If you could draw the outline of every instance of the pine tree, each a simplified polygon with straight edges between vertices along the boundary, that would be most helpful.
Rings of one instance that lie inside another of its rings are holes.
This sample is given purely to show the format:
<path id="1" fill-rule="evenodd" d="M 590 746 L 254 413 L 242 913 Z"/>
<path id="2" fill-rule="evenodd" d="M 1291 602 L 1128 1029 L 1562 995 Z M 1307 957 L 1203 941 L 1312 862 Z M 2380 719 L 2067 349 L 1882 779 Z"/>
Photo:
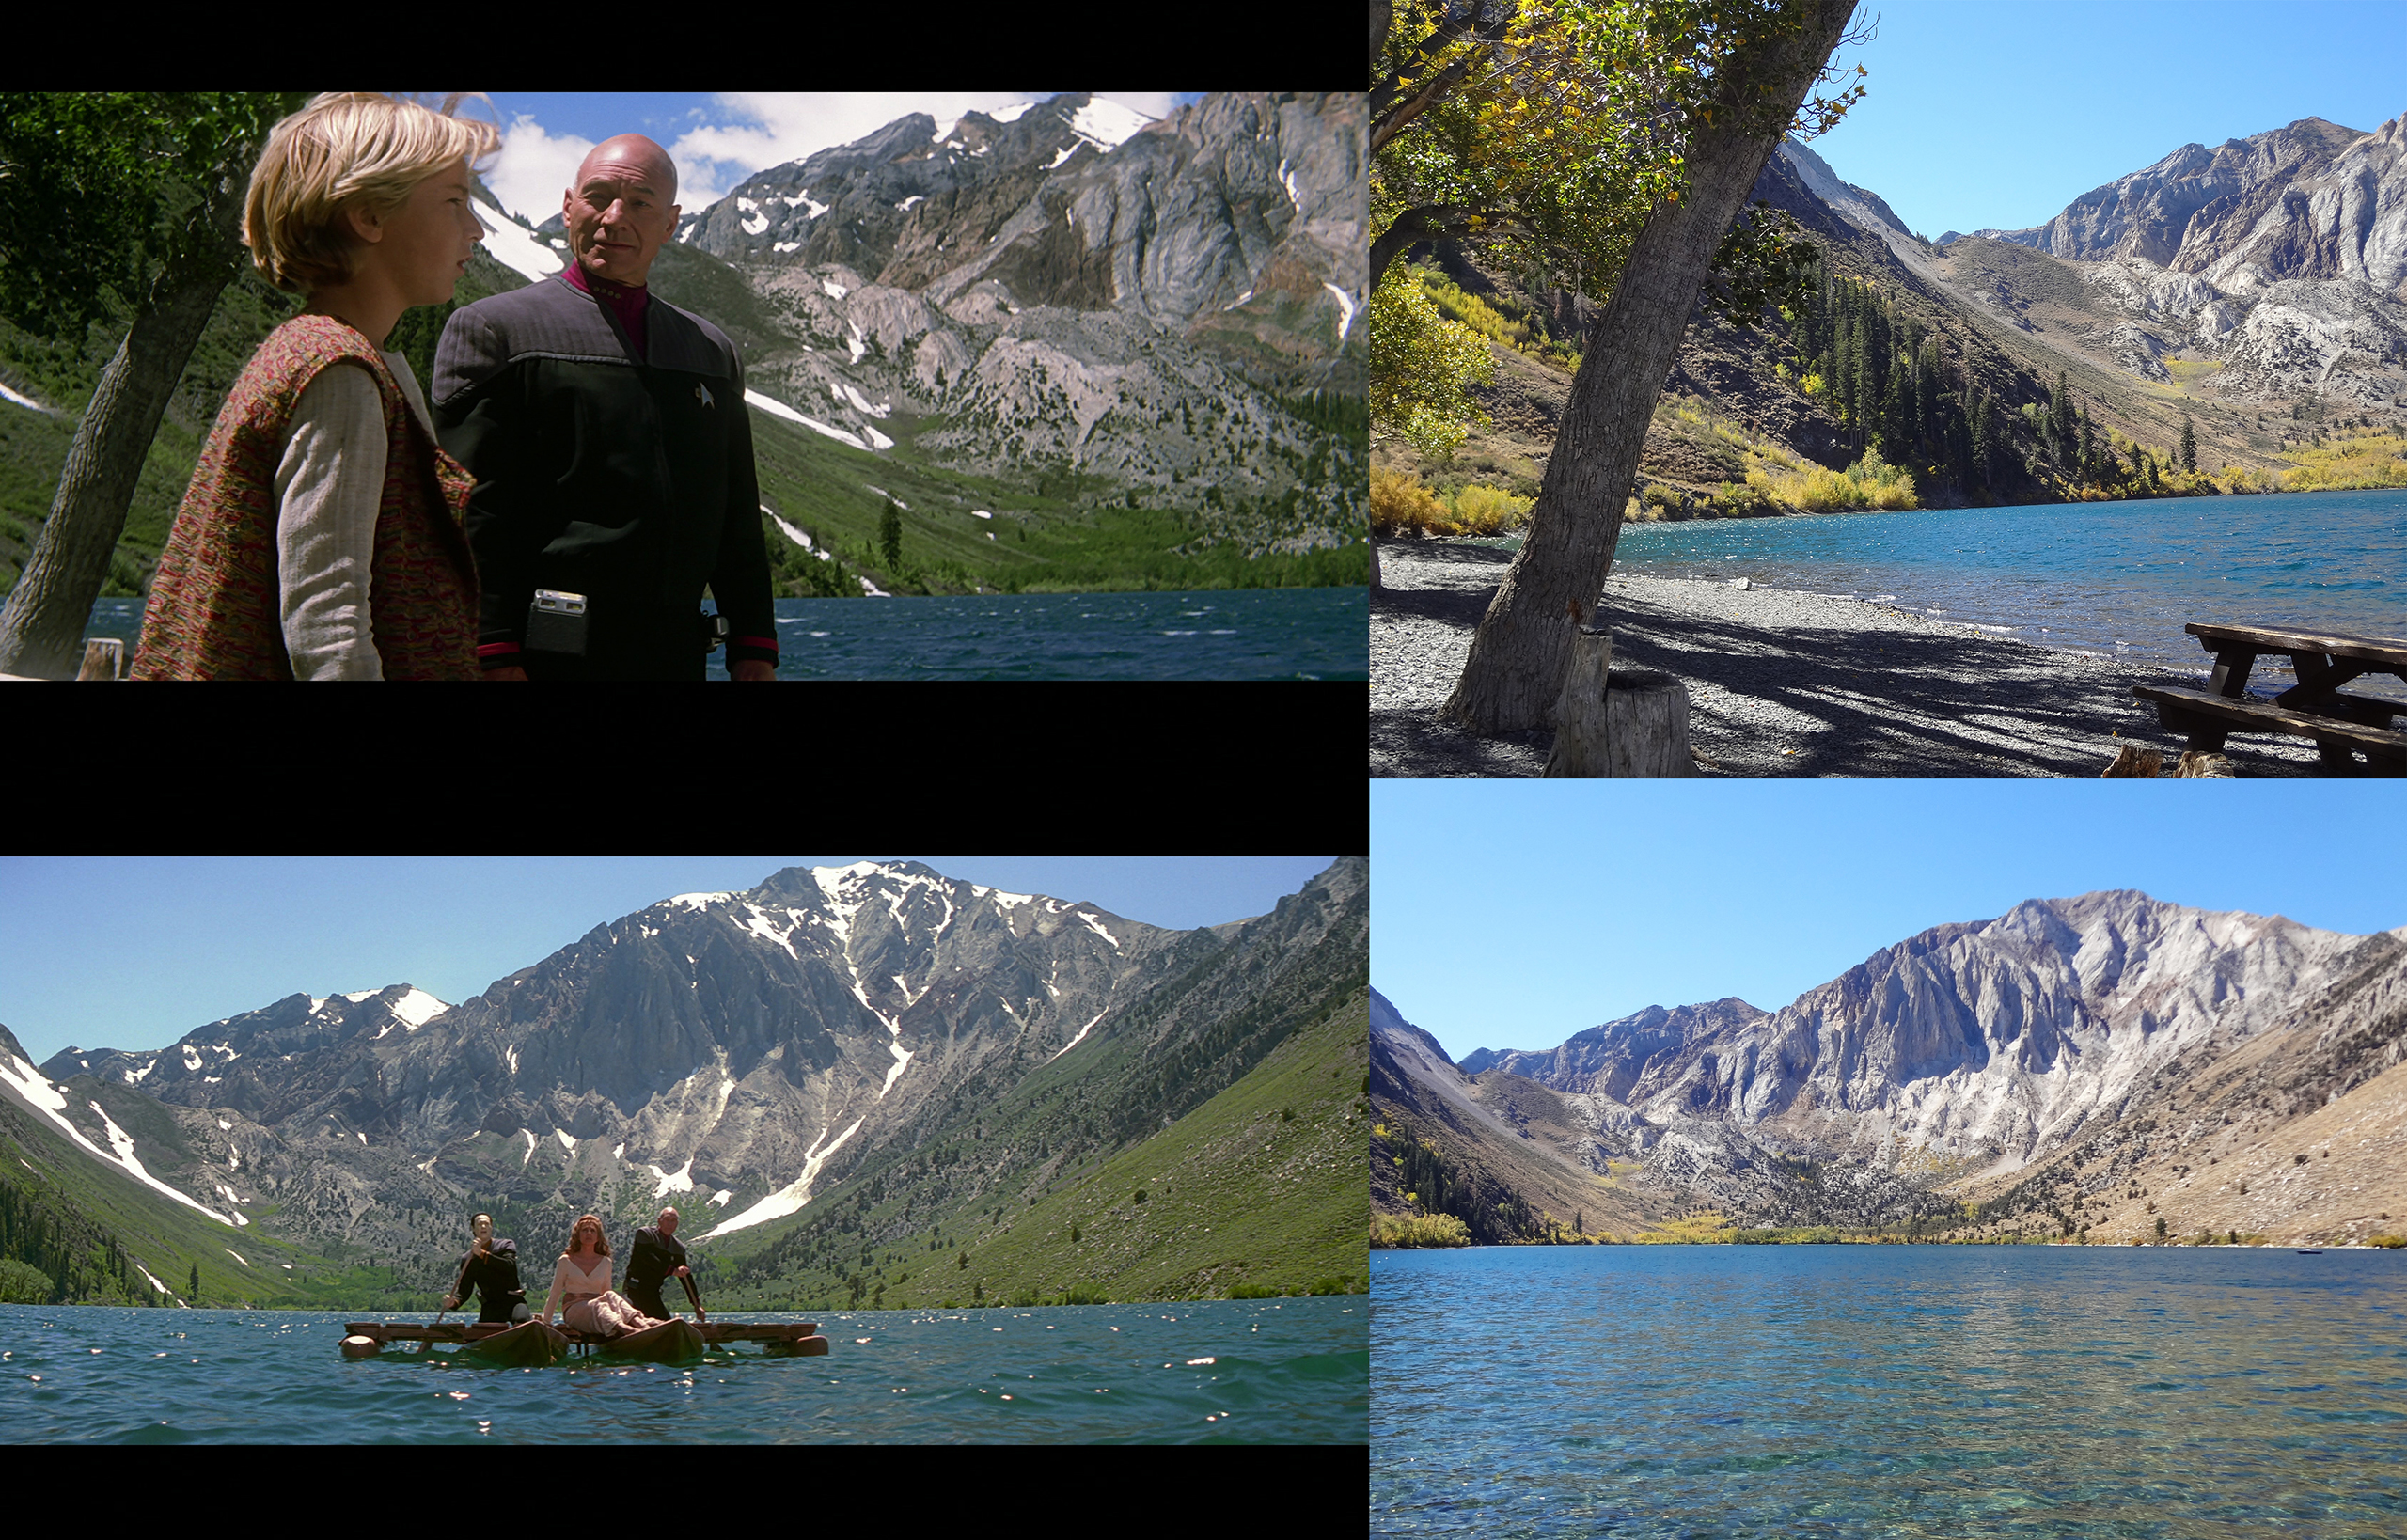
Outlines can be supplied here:
<path id="1" fill-rule="evenodd" d="M 2191 418 L 2185 415 L 2179 450 L 2179 463 L 2185 472 L 2195 473 L 2195 441 Z"/>
<path id="2" fill-rule="evenodd" d="M 197 1262 L 192 1265 L 188 1288 L 188 1294 L 197 1304 L 199 1294 Z"/>
<path id="3" fill-rule="evenodd" d="M 901 530 L 900 511 L 890 496 L 886 502 L 879 526 L 879 547 L 889 579 L 897 579 L 901 563 Z"/>

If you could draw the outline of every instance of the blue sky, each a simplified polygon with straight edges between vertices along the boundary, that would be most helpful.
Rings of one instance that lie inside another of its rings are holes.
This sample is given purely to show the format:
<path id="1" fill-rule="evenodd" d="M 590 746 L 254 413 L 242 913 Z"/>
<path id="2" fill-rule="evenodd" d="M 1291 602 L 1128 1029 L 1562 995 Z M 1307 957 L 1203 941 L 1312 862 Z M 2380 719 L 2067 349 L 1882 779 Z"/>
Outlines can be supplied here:
<path id="1" fill-rule="evenodd" d="M 1091 904 L 1166 929 L 1192 928 L 1266 913 L 1328 866 L 1333 857 L 1049 858 L 846 856 L 808 857 L 208 859 L 0 858 L 0 935 L 8 938 L 0 972 L 0 1018 L 38 1062 L 69 1045 L 141 1050 L 163 1046 L 200 1025 L 298 993 L 324 996 L 409 982 L 453 1004 L 576 940 L 592 928 L 682 892 L 749 889 L 784 866 L 836 866 L 862 859 L 917 859 L 956 879 Z"/>
<path id="2" fill-rule="evenodd" d="M 1734 996 L 1774 1010 L 1888 945 L 1943 922 L 1987 920 L 2024 901 L 2129 887 L 2186 906 L 2281 915 L 2304 924 L 2358 935 L 2407 925 L 2407 827 L 2397 788 L 2381 782 L 1376 782 L 1372 783 L 1373 982 L 1407 1019 L 1435 1034 L 1457 1060 L 1477 1046 L 1548 1049 L 1576 1032 L 1655 1004 L 1673 1006 Z"/>
<path id="3" fill-rule="evenodd" d="M 1859 14 L 1878 21 L 1874 40 L 1840 51 L 1838 62 L 1866 67 L 1867 97 L 1814 147 L 1841 178 L 1881 195 L 1912 229 L 1934 240 L 1947 229 L 2022 228 L 2047 221 L 2081 194 L 2152 164 L 2187 142 L 2211 147 L 2313 116 L 2367 132 L 2407 111 L 2407 7 L 2395 0 L 2284 0 L 2273 5 L 2186 0 L 2172 4 L 2113 0 L 2034 0 L 1990 6 L 1956 0 L 1868 0 Z"/>
<path id="4" fill-rule="evenodd" d="M 764 167 L 802 158 L 830 146 L 852 142 L 911 112 L 927 112 L 944 125 L 967 110 L 991 111 L 1014 102 L 1044 101 L 1056 91 L 992 92 L 927 90 L 911 92 L 803 93 L 784 92 L 671 93 L 579 92 L 486 92 L 506 139 L 504 150 L 484 179 L 508 210 L 537 223 L 558 212 L 560 195 L 586 151 L 605 138 L 629 132 L 646 134 L 668 149 L 681 170 L 681 207 L 696 213 Z M 1193 92 L 1093 92 L 1155 118 L 1199 98 Z"/>

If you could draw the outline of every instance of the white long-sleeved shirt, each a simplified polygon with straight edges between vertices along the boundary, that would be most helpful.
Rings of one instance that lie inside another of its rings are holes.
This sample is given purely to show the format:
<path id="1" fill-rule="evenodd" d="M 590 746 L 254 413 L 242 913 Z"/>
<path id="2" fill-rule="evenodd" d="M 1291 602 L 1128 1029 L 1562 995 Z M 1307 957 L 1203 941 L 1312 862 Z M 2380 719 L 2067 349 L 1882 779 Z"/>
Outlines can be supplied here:
<path id="1" fill-rule="evenodd" d="M 296 679 L 382 679 L 381 660 L 374 647 L 370 598 L 374 535 L 388 452 L 378 389 L 368 370 L 354 364 L 338 364 L 323 369 L 300 397 L 288 426 L 275 479 L 278 516 L 276 537 L 280 622 Z M 382 354 L 411 410 L 433 437 L 432 420 L 414 373 L 401 353 Z"/>
<path id="2" fill-rule="evenodd" d="M 609 1257 L 597 1255 L 583 1261 L 572 1255 L 559 1258 L 544 1312 L 545 1320 L 559 1317 L 565 1294 L 573 1293 L 597 1296 L 610 1291 L 612 1266 Z"/>

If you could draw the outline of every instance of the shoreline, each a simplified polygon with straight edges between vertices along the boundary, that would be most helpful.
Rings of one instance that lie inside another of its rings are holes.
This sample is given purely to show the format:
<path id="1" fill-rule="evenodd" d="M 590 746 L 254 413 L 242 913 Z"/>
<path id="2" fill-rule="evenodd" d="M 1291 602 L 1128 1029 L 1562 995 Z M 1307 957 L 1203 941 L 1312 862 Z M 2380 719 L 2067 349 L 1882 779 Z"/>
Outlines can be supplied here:
<path id="1" fill-rule="evenodd" d="M 2024 641 L 1864 600 L 1615 573 L 1608 581 L 1597 616 L 1613 633 L 1614 665 L 1668 671 L 1689 687 L 1690 739 L 1701 777 L 2099 777 L 2126 741 L 2163 751 L 2168 776 L 2183 746 L 2131 692 L 2136 683 L 2196 683 L 2200 675 Z M 1383 587 L 1371 590 L 1370 777 L 1538 777 L 1552 743 L 1550 730 L 1482 737 L 1439 719 L 1512 552 L 1481 545 L 1416 541 L 1379 546 Z M 2240 778 L 2315 776 L 2320 765 L 2311 741 L 2245 734 L 2226 748 Z"/>

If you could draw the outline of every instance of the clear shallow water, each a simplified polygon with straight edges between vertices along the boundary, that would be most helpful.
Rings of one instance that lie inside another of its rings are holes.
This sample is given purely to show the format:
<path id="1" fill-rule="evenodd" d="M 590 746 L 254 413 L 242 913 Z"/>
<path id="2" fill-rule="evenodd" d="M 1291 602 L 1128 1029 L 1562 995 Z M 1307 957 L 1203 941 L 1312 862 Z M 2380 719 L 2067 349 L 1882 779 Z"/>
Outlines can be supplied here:
<path id="1" fill-rule="evenodd" d="M 2353 1536 L 2407 1534 L 2407 1255 L 2359 1250 L 2307 1257 L 2262 1249 L 1849 1247 L 1521 1248 L 1373 1254 L 1372 1535 Z"/>
<path id="2" fill-rule="evenodd" d="M 1893 600 L 1900 606 L 1997 629 L 2016 638 L 2205 671 L 2210 661 L 2182 625 L 2206 621 L 2293 624 L 2361 634 L 2407 635 L 2407 491 L 2365 491 L 1626 525 L 1615 555 L 1616 573 L 1723 580 L 1744 577 L 1770 588 Z"/>
<path id="3" fill-rule="evenodd" d="M 752 1442 L 1225 1442 L 1361 1443 L 1366 1439 L 1367 1306 L 1360 1296 L 956 1312 L 852 1312 L 817 1316 L 832 1348 L 826 1358 L 770 1358 L 743 1345 L 690 1366 L 650 1366 L 596 1357 L 542 1370 L 495 1369 L 390 1346 L 372 1360 L 345 1360 L 338 1349 L 346 1314 L 0 1306 L 0 1441 L 25 1442 L 558 1442 L 570 1431 L 587 1440 Z M 747 1312 L 744 1320 L 800 1320 L 802 1316 Z"/>
<path id="4" fill-rule="evenodd" d="M 1282 679 L 1367 680 L 1367 588 L 1321 588 L 1169 592 L 950 596 L 881 599 L 782 599 L 776 602 L 781 680 L 1251 680 Z M 138 640 L 143 600 L 126 598 L 99 601 L 86 635 Z M 724 654 L 713 656 L 709 677 L 726 679 Z"/>

